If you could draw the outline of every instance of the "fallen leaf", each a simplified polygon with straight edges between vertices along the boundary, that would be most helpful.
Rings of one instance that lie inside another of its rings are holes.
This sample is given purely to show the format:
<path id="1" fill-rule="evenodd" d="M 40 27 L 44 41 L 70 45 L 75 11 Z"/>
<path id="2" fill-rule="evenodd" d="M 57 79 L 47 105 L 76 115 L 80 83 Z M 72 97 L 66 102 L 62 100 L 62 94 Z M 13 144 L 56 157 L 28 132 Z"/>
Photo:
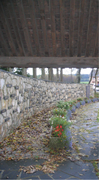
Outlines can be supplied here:
<path id="1" fill-rule="evenodd" d="M 82 171 L 88 171 L 90 169 L 82 169 Z"/>
<path id="2" fill-rule="evenodd" d="M 94 154 L 92 155 L 97 156 L 97 154 Z"/>
<path id="3" fill-rule="evenodd" d="M 80 174 L 78 175 L 83 176 L 83 174 Z"/>

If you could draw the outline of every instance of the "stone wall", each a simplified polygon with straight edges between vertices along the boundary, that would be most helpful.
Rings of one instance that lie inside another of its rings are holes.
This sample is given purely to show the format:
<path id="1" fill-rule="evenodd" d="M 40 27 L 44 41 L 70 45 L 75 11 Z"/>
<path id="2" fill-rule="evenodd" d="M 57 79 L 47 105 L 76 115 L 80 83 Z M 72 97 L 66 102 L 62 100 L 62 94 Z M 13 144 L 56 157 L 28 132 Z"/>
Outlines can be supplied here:
<path id="1" fill-rule="evenodd" d="M 86 85 L 82 84 L 62 84 L 54 82 L 50 82 L 42 80 L 34 79 L 21 76 L 11 73 L 0 70 L 0 140 L 4 137 L 8 135 L 8 134 L 11 130 L 19 125 L 23 119 L 29 117 L 34 114 L 34 113 L 43 109 L 46 108 L 50 107 L 56 104 L 57 101 L 64 100 L 71 100 L 75 99 L 79 97 L 85 97 L 86 95 Z M 91 87 L 91 96 L 93 96 L 93 91 Z"/>

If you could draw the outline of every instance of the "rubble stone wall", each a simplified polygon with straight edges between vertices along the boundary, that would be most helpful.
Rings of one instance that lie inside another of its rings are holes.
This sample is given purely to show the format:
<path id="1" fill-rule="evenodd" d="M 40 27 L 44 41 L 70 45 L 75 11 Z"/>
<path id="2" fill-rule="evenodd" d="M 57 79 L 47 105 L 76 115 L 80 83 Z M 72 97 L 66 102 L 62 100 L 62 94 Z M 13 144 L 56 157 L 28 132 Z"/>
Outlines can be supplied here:
<path id="1" fill-rule="evenodd" d="M 86 97 L 86 85 L 84 84 L 63 84 L 54 82 L 50 82 L 42 80 L 35 79 L 21 76 L 15 74 L 0 70 L 0 140 L 1 140 L 6 136 L 8 135 L 11 130 L 13 130 L 13 128 L 18 127 L 21 122 L 25 118 L 29 117 L 35 113 L 36 112 L 43 110 L 44 108 L 48 108 L 56 104 L 57 101 L 64 100 L 71 100 L 76 99 L 79 97 Z M 92 87 L 91 86 L 90 95 L 92 96 L 94 95 Z"/>

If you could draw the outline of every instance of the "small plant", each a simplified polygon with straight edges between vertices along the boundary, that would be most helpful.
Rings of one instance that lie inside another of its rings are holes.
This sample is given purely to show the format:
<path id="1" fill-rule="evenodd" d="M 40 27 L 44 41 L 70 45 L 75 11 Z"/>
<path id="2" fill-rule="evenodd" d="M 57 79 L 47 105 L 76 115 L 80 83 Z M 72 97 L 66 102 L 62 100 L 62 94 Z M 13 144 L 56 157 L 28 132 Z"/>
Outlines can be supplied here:
<path id="1" fill-rule="evenodd" d="M 53 116 L 50 120 L 50 123 L 53 129 L 52 128 L 52 133 L 49 143 L 49 148 L 52 149 L 57 149 L 62 148 L 68 144 L 68 141 L 66 137 L 66 132 L 67 128 L 72 124 L 68 122 L 67 123 L 66 117 L 57 116 Z"/>
<path id="2" fill-rule="evenodd" d="M 53 111 L 54 116 L 55 115 L 62 116 L 66 116 L 66 110 L 59 108 L 55 109 Z"/>
<path id="3" fill-rule="evenodd" d="M 64 129 L 70 126 L 71 123 L 67 122 L 66 117 L 54 116 L 50 119 L 50 125 L 54 128 L 56 128 L 58 124 L 60 127 L 60 124 L 63 128 Z"/>
<path id="4" fill-rule="evenodd" d="M 75 105 L 77 102 L 77 100 L 73 100 L 72 103 L 72 105 Z"/>
<path id="5" fill-rule="evenodd" d="M 83 99 L 82 98 L 78 98 L 77 101 L 82 101 Z"/>
<path id="6" fill-rule="evenodd" d="M 99 111 L 98 109 L 97 121 L 99 122 Z"/>
<path id="7" fill-rule="evenodd" d="M 99 93 L 95 92 L 97 93 L 94 94 L 95 98 L 99 98 Z"/>
<path id="8" fill-rule="evenodd" d="M 87 96 L 86 98 L 85 96 L 84 100 L 88 100 Z"/>
<path id="9" fill-rule="evenodd" d="M 68 110 L 70 106 L 70 103 L 68 102 L 61 101 L 59 102 L 58 102 L 56 106 L 59 108 L 62 108 Z"/>
<path id="10" fill-rule="evenodd" d="M 92 163 L 96 172 L 96 174 L 99 178 L 99 173 L 98 162 L 94 161 Z"/>
<path id="11" fill-rule="evenodd" d="M 91 97 L 90 95 L 90 99 L 93 99 L 92 95 Z"/>
<path id="12" fill-rule="evenodd" d="M 52 134 L 56 137 L 61 137 L 63 134 L 63 129 L 62 125 L 57 125 L 54 129 Z"/>
<path id="13" fill-rule="evenodd" d="M 37 155 L 34 157 L 37 161 L 39 158 L 39 156 Z"/>

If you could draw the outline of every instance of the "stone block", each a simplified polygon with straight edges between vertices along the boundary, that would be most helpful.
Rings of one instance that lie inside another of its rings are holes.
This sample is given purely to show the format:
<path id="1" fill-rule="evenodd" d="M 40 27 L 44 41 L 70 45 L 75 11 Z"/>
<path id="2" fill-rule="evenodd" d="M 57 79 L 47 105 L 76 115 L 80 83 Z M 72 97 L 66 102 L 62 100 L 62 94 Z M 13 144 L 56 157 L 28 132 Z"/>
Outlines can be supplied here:
<path id="1" fill-rule="evenodd" d="M 0 133 L 2 136 L 3 132 L 3 127 L 4 126 L 0 125 Z M 1 137 L 0 140 L 2 140 Z"/>
<path id="2" fill-rule="evenodd" d="M 20 98 L 17 96 L 16 95 L 15 100 L 18 100 Z"/>
<path id="3" fill-rule="evenodd" d="M 9 96 L 3 96 L 5 97 L 2 99 L 7 100 L 9 99 Z"/>
<path id="4" fill-rule="evenodd" d="M 73 105 L 71 109 L 72 112 L 75 112 L 76 108 L 74 105 Z"/>
<path id="5" fill-rule="evenodd" d="M 4 119 L 2 115 L 0 113 L 0 125 L 2 125 L 4 121 Z"/>
<path id="6" fill-rule="evenodd" d="M 19 93 L 22 94 L 23 92 L 24 91 L 20 90 Z"/>
<path id="7" fill-rule="evenodd" d="M 11 105 L 7 107 L 9 108 L 7 109 L 12 109 L 13 107 L 13 105 Z"/>
<path id="8" fill-rule="evenodd" d="M 13 98 L 17 95 L 15 94 L 11 94 L 10 97 Z"/>
<path id="9" fill-rule="evenodd" d="M 7 110 L 6 109 L 2 109 L 0 112 L 2 114 L 6 112 Z"/>
<path id="10" fill-rule="evenodd" d="M 29 106 L 29 109 L 33 108 L 31 107 L 33 106 Z"/>
<path id="11" fill-rule="evenodd" d="M 17 112 L 17 109 L 15 109 L 14 108 L 13 113 Z"/>
<path id="12" fill-rule="evenodd" d="M 0 79 L 0 89 L 3 89 L 5 84 L 5 80 L 4 79 Z"/>
<path id="13" fill-rule="evenodd" d="M 26 92 L 30 91 L 28 89 L 24 89 L 25 93 Z"/>
<path id="14" fill-rule="evenodd" d="M 10 119 L 10 117 L 7 117 L 5 120 L 5 122 L 9 121 Z"/>
<path id="15" fill-rule="evenodd" d="M 7 89 L 8 88 L 11 88 L 12 86 L 12 84 L 6 84 Z"/>
<path id="16" fill-rule="evenodd" d="M 81 105 L 85 105 L 85 101 L 81 101 L 80 103 Z"/>
<path id="17" fill-rule="evenodd" d="M 18 101 L 17 103 L 18 105 L 21 104 L 21 101 Z"/>
<path id="18" fill-rule="evenodd" d="M 17 91 L 19 88 L 19 86 L 14 86 Z"/>

